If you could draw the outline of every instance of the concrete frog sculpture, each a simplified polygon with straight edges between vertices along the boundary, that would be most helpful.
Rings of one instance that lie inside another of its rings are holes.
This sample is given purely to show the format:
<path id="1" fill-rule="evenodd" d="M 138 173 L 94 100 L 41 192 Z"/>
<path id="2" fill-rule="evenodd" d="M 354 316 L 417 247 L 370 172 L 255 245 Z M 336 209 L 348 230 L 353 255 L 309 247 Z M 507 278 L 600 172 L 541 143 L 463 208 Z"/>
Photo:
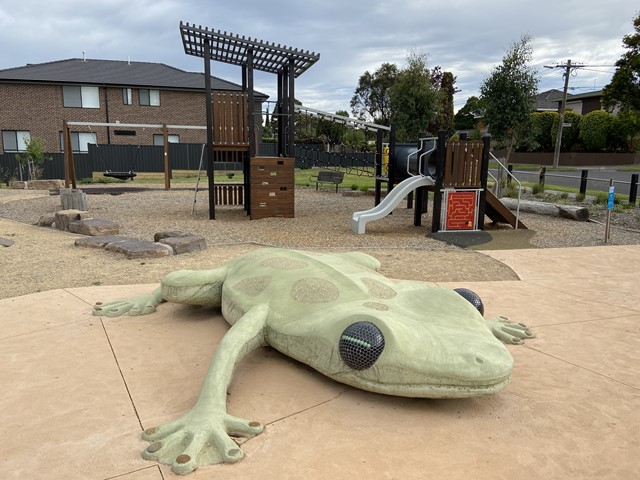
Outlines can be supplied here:
<path id="1" fill-rule="evenodd" d="M 483 320 L 480 300 L 472 294 L 412 281 L 389 280 L 376 272 L 380 265 L 376 259 L 361 253 L 316 253 L 279 249 L 262 249 L 242 256 L 217 269 L 200 271 L 178 271 L 167 274 L 155 292 L 127 300 L 95 305 L 93 314 L 111 317 L 152 313 L 162 301 L 207 306 L 221 306 L 223 316 L 232 325 L 218 345 L 198 399 L 192 410 L 179 420 L 144 432 L 143 438 L 152 442 L 143 453 L 144 458 L 170 464 L 175 473 L 186 474 L 202 465 L 239 461 L 244 454 L 231 437 L 251 438 L 263 430 L 262 424 L 229 415 L 226 410 L 226 393 L 236 364 L 248 353 L 261 346 L 268 345 L 295 359 L 305 363 L 334 380 L 368 391 L 410 397 L 447 398 L 494 394 L 504 388 L 510 380 L 513 364 L 511 355 L 501 342 L 518 343 L 533 335 L 523 324 L 510 324 L 505 318 Z"/>

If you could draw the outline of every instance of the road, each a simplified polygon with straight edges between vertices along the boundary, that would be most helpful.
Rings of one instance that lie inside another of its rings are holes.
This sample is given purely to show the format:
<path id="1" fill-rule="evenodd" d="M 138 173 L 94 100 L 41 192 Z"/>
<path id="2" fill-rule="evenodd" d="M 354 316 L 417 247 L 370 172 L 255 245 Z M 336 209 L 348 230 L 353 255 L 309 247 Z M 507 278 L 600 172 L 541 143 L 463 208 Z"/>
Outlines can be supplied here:
<path id="1" fill-rule="evenodd" d="M 610 178 L 614 180 L 615 189 L 615 193 L 628 194 L 632 174 L 640 172 L 622 171 L 595 167 L 588 170 L 588 178 L 587 189 L 591 190 L 608 191 Z M 581 170 L 575 171 L 563 171 L 551 172 L 547 171 L 545 185 L 555 185 L 575 188 L 580 189 Z M 518 180 L 526 182 L 538 182 L 539 178 L 539 171 L 514 171 L 513 173 Z M 491 174 L 495 176 L 497 171 L 490 169 Z"/>

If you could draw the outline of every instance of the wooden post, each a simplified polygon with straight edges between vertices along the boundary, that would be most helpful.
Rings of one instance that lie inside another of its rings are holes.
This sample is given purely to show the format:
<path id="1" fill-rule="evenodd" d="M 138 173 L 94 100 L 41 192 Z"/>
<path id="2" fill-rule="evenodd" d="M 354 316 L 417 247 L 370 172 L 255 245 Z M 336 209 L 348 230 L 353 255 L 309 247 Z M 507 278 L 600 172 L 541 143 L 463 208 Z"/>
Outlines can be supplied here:
<path id="1" fill-rule="evenodd" d="M 478 223 L 477 228 L 480 230 L 484 230 L 484 222 L 486 202 L 486 191 L 488 183 L 488 176 L 490 157 L 490 153 L 491 139 L 490 135 L 484 135 L 482 139 L 483 143 L 482 160 L 480 174 L 480 181 L 481 189 L 478 210 Z M 515 228 L 517 229 L 517 223 Z"/>
<path id="2" fill-rule="evenodd" d="M 69 180 L 73 189 L 77 188 L 76 187 L 76 182 L 75 169 L 70 131 L 67 121 L 64 121 L 64 126 L 65 160 L 65 187 L 69 189 Z"/>
<path id="3" fill-rule="evenodd" d="M 163 122 L 163 141 L 164 159 L 165 181 L 165 190 L 169 190 L 171 186 L 170 183 L 171 174 L 170 167 L 169 149 L 168 136 L 168 131 L 167 124 Z"/>
<path id="4" fill-rule="evenodd" d="M 69 151 L 67 138 L 68 136 L 68 127 L 67 122 L 65 119 L 63 122 L 63 139 L 64 161 L 64 172 L 65 188 L 69 188 L 70 183 L 69 162 Z"/>

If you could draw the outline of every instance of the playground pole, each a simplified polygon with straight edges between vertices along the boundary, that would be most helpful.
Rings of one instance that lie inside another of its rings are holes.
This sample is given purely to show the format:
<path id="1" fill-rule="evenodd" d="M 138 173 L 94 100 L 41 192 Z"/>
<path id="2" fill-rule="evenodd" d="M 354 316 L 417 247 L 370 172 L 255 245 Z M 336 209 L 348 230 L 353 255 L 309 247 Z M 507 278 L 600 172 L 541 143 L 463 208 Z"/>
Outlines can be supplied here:
<path id="1" fill-rule="evenodd" d="M 442 189 L 444 177 L 444 163 L 445 159 L 447 134 L 443 129 L 438 132 L 437 148 L 436 179 L 434 189 L 433 214 L 432 219 L 432 233 L 440 232 L 441 226 L 442 194 Z"/>
<path id="2" fill-rule="evenodd" d="M 211 84 L 211 67 L 210 69 L 211 52 L 209 40 L 205 38 L 204 45 L 204 59 L 205 81 L 205 90 L 206 102 L 205 109 L 206 113 L 207 139 L 207 173 L 209 188 L 209 216 L 210 220 L 215 220 L 215 199 L 213 163 L 214 159 L 213 154 L 213 120 Z"/>

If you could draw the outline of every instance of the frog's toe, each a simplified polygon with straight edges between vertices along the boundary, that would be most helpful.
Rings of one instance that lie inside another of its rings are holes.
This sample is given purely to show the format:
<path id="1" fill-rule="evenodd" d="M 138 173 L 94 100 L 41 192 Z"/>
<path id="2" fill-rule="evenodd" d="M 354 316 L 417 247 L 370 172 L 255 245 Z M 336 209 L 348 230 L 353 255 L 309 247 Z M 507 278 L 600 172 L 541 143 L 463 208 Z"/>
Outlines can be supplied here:
<path id="1" fill-rule="evenodd" d="M 99 302 L 94 305 L 93 310 L 93 314 L 101 316 L 114 317 L 125 315 L 131 309 L 132 305 L 131 303 L 124 301 L 117 301 L 104 304 Z"/>
<path id="2" fill-rule="evenodd" d="M 226 426 L 232 437 L 243 437 L 247 439 L 251 438 L 259 434 L 263 431 L 264 427 L 261 423 L 236 417 L 231 417 L 226 420 Z"/>
<path id="3" fill-rule="evenodd" d="M 174 433 L 166 437 L 161 440 L 157 440 L 150 444 L 142 453 L 142 457 L 148 460 L 156 461 L 167 464 L 172 464 L 176 458 L 184 449 L 186 443 L 184 434 L 175 432 Z"/>

